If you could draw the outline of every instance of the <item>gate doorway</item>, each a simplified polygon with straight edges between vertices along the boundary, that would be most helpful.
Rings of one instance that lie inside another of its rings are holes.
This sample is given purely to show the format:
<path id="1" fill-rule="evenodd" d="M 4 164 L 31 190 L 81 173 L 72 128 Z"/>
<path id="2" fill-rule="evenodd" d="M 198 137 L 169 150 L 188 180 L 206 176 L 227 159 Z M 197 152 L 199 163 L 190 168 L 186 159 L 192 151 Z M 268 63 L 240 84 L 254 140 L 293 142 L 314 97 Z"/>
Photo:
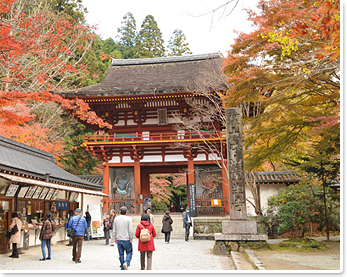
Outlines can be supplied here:
<path id="1" fill-rule="evenodd" d="M 186 205 L 187 203 L 187 181 L 186 166 L 177 166 L 173 167 L 164 166 L 162 167 L 141 167 L 141 194 L 143 198 L 147 195 L 152 201 L 152 212 L 157 213 L 162 213 L 169 209 L 171 201 L 175 207 L 175 212 L 178 212 L 181 201 Z"/>

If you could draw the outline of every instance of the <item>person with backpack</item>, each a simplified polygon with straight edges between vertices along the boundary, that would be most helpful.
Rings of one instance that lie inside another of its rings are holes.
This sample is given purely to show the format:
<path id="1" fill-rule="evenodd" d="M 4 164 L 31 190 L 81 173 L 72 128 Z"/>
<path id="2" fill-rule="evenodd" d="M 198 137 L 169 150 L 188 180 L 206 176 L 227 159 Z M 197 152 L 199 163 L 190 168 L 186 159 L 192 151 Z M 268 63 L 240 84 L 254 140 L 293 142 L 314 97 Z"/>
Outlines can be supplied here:
<path id="1" fill-rule="evenodd" d="M 39 238 L 41 242 L 41 247 L 43 258 L 39 259 L 39 261 L 42 261 L 51 260 L 51 239 L 53 236 L 55 228 L 55 224 L 51 217 L 53 217 L 52 216 L 51 212 L 47 212 L 46 217 L 46 219 L 43 223 L 40 233 Z M 47 245 L 48 253 L 48 257 L 46 258 L 45 248 Z"/>
<path id="2" fill-rule="evenodd" d="M 150 222 L 150 218 L 148 214 L 143 214 L 141 218 L 141 221 L 136 230 L 135 235 L 139 240 L 138 245 L 138 251 L 140 252 L 140 256 L 141 270 L 145 270 L 145 258 L 147 252 L 147 270 L 151 270 L 152 268 L 152 257 L 153 251 L 155 251 L 154 239 L 152 238 L 156 237 L 156 232 L 154 227 Z"/>
<path id="3" fill-rule="evenodd" d="M 68 224 L 68 228 L 71 228 L 75 230 L 75 234 L 72 238 L 73 247 L 72 254 L 73 258 L 71 259 L 76 263 L 81 263 L 80 257 L 81 258 L 82 247 L 84 236 L 85 229 L 87 228 L 87 224 L 86 220 L 83 216 L 82 218 L 82 213 L 81 209 L 77 208 L 75 211 L 75 216 L 73 216 L 70 220 Z"/>

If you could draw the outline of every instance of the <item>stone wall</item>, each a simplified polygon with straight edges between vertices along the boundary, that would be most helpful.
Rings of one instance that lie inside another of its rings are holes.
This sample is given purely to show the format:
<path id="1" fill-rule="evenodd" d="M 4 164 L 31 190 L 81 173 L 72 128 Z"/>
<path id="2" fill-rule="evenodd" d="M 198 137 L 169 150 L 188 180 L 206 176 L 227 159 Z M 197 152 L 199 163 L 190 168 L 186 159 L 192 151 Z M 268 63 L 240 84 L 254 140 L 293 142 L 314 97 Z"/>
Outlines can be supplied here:
<path id="1" fill-rule="evenodd" d="M 221 233 L 222 231 L 222 221 L 225 220 L 231 220 L 227 217 L 224 217 L 220 218 L 194 218 L 193 221 L 193 235 L 194 239 L 199 240 L 197 239 L 210 240 L 214 240 L 214 233 Z M 267 234 L 267 227 L 262 223 L 257 221 L 257 233 L 260 234 Z M 255 217 L 251 217 L 246 220 L 257 220 L 257 218 Z"/>

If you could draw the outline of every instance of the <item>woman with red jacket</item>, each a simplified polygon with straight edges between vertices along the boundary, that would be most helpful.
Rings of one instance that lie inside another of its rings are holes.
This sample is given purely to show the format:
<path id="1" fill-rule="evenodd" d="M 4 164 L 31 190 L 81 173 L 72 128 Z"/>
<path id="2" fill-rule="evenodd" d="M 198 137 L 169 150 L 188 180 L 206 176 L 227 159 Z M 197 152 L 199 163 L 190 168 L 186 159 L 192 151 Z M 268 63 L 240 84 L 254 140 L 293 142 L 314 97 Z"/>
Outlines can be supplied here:
<path id="1" fill-rule="evenodd" d="M 145 270 L 145 256 L 147 252 L 147 270 L 151 270 L 152 268 L 152 255 L 155 250 L 154 242 L 153 238 L 156 237 L 156 232 L 154 227 L 150 222 L 150 218 L 148 214 L 143 214 L 141 218 L 141 222 L 137 227 L 135 234 L 136 237 L 139 238 L 138 247 L 138 251 L 140 251 L 141 270 Z M 144 229 L 144 228 L 148 229 L 150 234 L 151 234 L 150 239 L 150 241 L 146 242 L 142 242 L 140 239 L 140 234 L 142 229 Z"/>

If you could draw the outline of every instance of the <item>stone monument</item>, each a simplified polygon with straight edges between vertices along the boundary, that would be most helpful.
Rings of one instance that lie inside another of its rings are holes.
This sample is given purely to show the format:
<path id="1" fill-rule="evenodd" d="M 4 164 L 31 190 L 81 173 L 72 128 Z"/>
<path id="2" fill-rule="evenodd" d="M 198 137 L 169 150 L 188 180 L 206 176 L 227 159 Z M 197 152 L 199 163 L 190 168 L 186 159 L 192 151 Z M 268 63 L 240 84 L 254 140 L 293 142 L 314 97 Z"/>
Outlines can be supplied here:
<path id="1" fill-rule="evenodd" d="M 230 108 L 226 110 L 227 149 L 228 169 L 230 209 L 230 220 L 226 220 L 222 221 L 222 233 L 215 233 L 215 241 L 233 242 L 246 241 L 264 241 L 268 238 L 266 234 L 258 234 L 257 229 L 257 222 L 254 220 L 247 220 L 247 214 L 245 192 L 245 177 L 243 151 L 242 122 L 242 110 L 239 108 Z"/>

